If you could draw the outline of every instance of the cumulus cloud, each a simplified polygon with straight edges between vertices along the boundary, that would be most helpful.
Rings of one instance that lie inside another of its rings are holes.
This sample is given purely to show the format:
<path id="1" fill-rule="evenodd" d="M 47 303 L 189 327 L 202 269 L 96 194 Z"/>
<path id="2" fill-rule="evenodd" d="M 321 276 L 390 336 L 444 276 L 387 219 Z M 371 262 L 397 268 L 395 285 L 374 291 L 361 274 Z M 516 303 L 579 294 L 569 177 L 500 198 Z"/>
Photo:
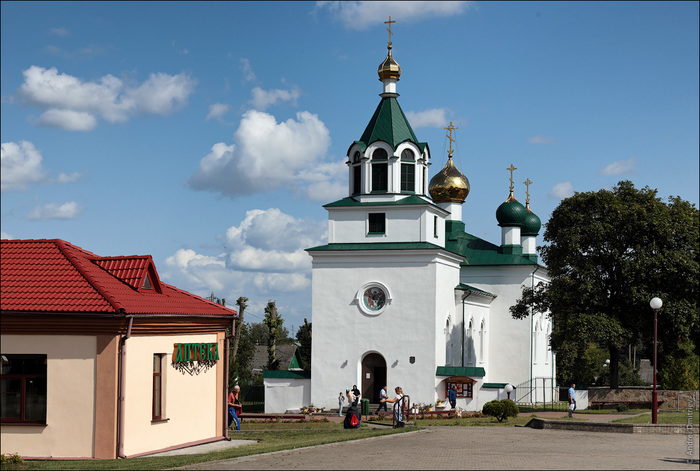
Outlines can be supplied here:
<path id="1" fill-rule="evenodd" d="M 281 103 L 288 102 L 295 106 L 300 95 L 300 91 L 296 86 L 290 90 L 275 89 L 271 90 L 264 90 L 260 87 L 256 87 L 251 91 L 252 97 L 250 103 L 252 107 L 258 110 L 265 110 L 267 107 Z"/>
<path id="2" fill-rule="evenodd" d="M 634 173 L 636 166 L 636 161 L 634 158 L 630 158 L 630 159 L 622 161 L 617 161 L 612 163 L 608 165 L 604 168 L 599 171 L 599 175 L 603 176 L 612 175 L 618 176 L 623 175 L 629 175 Z"/>
<path id="3" fill-rule="evenodd" d="M 216 119 L 222 121 L 224 115 L 229 111 L 230 107 L 229 105 L 220 103 L 215 103 L 209 106 L 209 111 L 206 117 L 207 122 L 212 119 Z"/>
<path id="4" fill-rule="evenodd" d="M 342 180 L 342 161 L 330 163 L 324 160 L 330 142 L 329 131 L 316 115 L 305 111 L 298 112 L 295 118 L 278 123 L 273 115 L 251 109 L 244 114 L 234 135 L 234 144 L 218 143 L 212 146 L 210 153 L 201 159 L 199 169 L 186 182 L 192 189 L 215 191 L 230 196 L 270 191 L 279 188 L 285 188 L 305 194 L 310 184 L 328 183 L 337 189 L 336 194 L 340 195 L 346 189 Z"/>
<path id="5" fill-rule="evenodd" d="M 82 211 L 82 209 L 76 202 L 72 201 L 59 205 L 53 203 L 42 206 L 35 207 L 27 216 L 28 219 L 39 220 L 50 220 L 48 219 L 62 220 L 75 219 Z"/>
<path id="6" fill-rule="evenodd" d="M 238 224 L 228 228 L 225 234 L 224 245 L 216 255 L 206 255 L 189 248 L 184 248 L 167 258 L 161 276 L 177 286 L 192 292 L 207 296 L 212 291 L 220 297 L 231 299 L 244 295 L 249 298 L 249 312 L 261 311 L 268 299 L 278 299 L 278 305 L 287 320 L 292 313 L 285 311 L 283 300 L 293 296 L 310 298 L 311 259 L 303 249 L 326 243 L 327 222 L 295 218 L 276 208 L 249 210 Z M 293 313 L 298 318 L 308 317 L 309 313 Z"/>
<path id="7" fill-rule="evenodd" d="M 405 115 L 413 128 L 436 127 L 442 127 L 447 125 L 449 121 L 447 114 L 451 112 L 444 108 L 438 108 L 434 109 L 430 109 L 419 112 L 407 111 Z"/>
<path id="8" fill-rule="evenodd" d="M 547 144 L 555 142 L 554 138 L 550 136 L 546 136 L 539 134 L 530 138 L 529 137 L 528 142 L 532 144 Z"/>
<path id="9" fill-rule="evenodd" d="M 59 73 L 56 68 L 47 69 L 36 66 L 32 66 L 23 72 L 24 82 L 18 90 L 17 97 L 20 101 L 45 110 L 35 124 L 75 131 L 89 131 L 96 126 L 98 117 L 112 123 L 123 123 L 135 115 L 144 114 L 168 115 L 185 105 L 189 96 L 193 93 L 196 81 L 184 73 L 173 75 L 161 73 L 151 74 L 148 79 L 138 86 L 128 86 L 120 79 L 111 75 L 106 75 L 97 81 L 85 82 L 74 76 Z"/>
<path id="10" fill-rule="evenodd" d="M 16 190 L 25 190 L 29 184 L 41 182 L 47 177 L 42 167 L 42 155 L 34 146 L 31 142 L 26 141 L 22 141 L 18 144 L 13 142 L 2 143 L 0 155 L 1 166 L 0 177 L 1 191 Z"/>
<path id="11" fill-rule="evenodd" d="M 56 179 L 51 179 L 43 169 L 43 158 L 41 152 L 34 147 L 33 143 L 26 141 L 22 141 L 18 144 L 13 142 L 2 143 L 1 148 L 1 160 L 0 179 L 2 192 L 13 190 L 21 191 L 27 189 L 30 184 L 47 183 L 74 183 L 82 175 L 78 173 L 66 174 L 61 172 Z"/>
<path id="12" fill-rule="evenodd" d="M 548 195 L 550 198 L 557 199 L 561 199 L 573 196 L 574 192 L 572 182 L 562 182 L 553 186 Z"/>
<path id="13" fill-rule="evenodd" d="M 67 28 L 63 27 L 57 27 L 55 28 L 50 28 L 49 32 L 53 35 L 63 37 L 69 36 L 70 34 Z"/>
<path id="14" fill-rule="evenodd" d="M 472 6 L 475 2 L 465 1 L 414 1 L 406 2 L 384 1 L 318 1 L 316 5 L 316 12 L 326 10 L 336 19 L 342 22 L 347 29 L 361 30 L 384 22 L 390 16 L 401 21 L 410 22 L 418 21 L 433 17 L 455 16 L 462 13 Z"/>

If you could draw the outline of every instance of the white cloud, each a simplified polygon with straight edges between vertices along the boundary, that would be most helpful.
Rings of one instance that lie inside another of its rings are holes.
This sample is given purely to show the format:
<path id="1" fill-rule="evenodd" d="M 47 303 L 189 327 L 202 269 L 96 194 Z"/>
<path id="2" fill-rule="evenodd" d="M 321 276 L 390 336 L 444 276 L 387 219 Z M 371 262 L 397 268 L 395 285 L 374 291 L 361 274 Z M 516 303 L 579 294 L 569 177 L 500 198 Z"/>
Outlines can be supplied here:
<path id="1" fill-rule="evenodd" d="M 300 96 L 300 90 L 296 87 L 290 90 L 275 89 L 267 91 L 259 87 L 256 87 L 251 90 L 252 98 L 250 102 L 253 107 L 258 110 L 264 110 L 269 106 L 285 102 L 289 102 L 296 107 L 298 97 Z"/>
<path id="2" fill-rule="evenodd" d="M 63 27 L 55 27 L 57 28 L 52 28 L 49 30 L 50 34 L 63 37 L 67 36 L 71 35 L 70 34 L 67 28 Z"/>
<path id="3" fill-rule="evenodd" d="M 561 199 L 569 197 L 574 194 L 573 186 L 571 182 L 563 182 L 557 184 L 553 186 L 548 195 L 550 198 L 557 199 Z"/>
<path id="4" fill-rule="evenodd" d="M 284 299 L 296 296 L 300 298 L 298 304 L 308 303 L 310 296 L 311 258 L 303 249 L 326 243 L 327 222 L 307 219 L 297 219 L 275 208 L 265 210 L 257 209 L 249 210 L 238 224 L 227 228 L 223 251 L 214 256 L 204 255 L 192 249 L 180 249 L 166 260 L 161 276 L 177 286 L 191 292 L 206 296 L 213 291 L 219 297 L 226 297 L 230 306 L 239 295 L 249 297 L 249 308 L 245 313 L 261 312 L 268 299 L 277 299 L 280 311 L 288 320 L 292 314 L 298 318 L 308 317 L 310 313 L 304 313 L 285 311 Z"/>
<path id="5" fill-rule="evenodd" d="M 42 114 L 35 122 L 37 125 L 66 130 L 73 131 L 90 131 L 96 127 L 97 123 L 97 119 L 89 113 L 64 109 L 50 109 Z"/>
<path id="6" fill-rule="evenodd" d="M 97 116 L 112 123 L 121 123 L 138 114 L 149 114 L 166 115 L 185 105 L 189 96 L 193 93 L 196 82 L 186 74 L 170 75 L 162 73 L 151 74 L 147 80 L 137 87 L 128 87 L 119 79 L 109 74 L 94 82 L 84 82 L 77 78 L 66 74 L 59 74 L 56 68 L 46 69 L 36 66 L 32 66 L 23 72 L 25 80 L 18 90 L 17 99 L 46 111 L 35 123 L 67 130 L 78 130 L 85 131 L 95 128 Z"/>
<path id="7" fill-rule="evenodd" d="M 75 173 L 69 175 L 61 172 L 56 179 L 50 179 L 47 174 L 43 169 L 43 158 L 41 152 L 34 147 L 33 143 L 26 141 L 22 141 L 18 144 L 13 142 L 2 143 L 1 148 L 1 167 L 0 172 L 1 192 L 12 190 L 26 190 L 30 184 L 51 183 L 73 183 L 78 180 L 81 174 Z"/>
<path id="8" fill-rule="evenodd" d="M 256 81 L 256 76 L 251 67 L 249 59 L 245 58 L 240 58 L 240 67 L 243 73 L 244 79 L 247 81 Z"/>
<path id="9" fill-rule="evenodd" d="M 209 106 L 209 111 L 206 117 L 207 122 L 212 119 L 216 119 L 222 121 L 224 115 L 229 111 L 230 107 L 229 105 L 220 103 L 215 103 Z"/>
<path id="10" fill-rule="evenodd" d="M 436 127 L 440 127 L 447 126 L 449 120 L 447 117 L 447 113 L 451 114 L 449 110 L 444 108 L 439 108 L 435 109 L 430 109 L 419 112 L 407 111 L 405 115 L 413 128 Z"/>
<path id="11" fill-rule="evenodd" d="M 273 115 L 251 109 L 244 114 L 234 135 L 235 144 L 218 143 L 212 146 L 210 154 L 201 159 L 199 169 L 186 182 L 192 189 L 214 191 L 231 196 L 271 191 L 280 187 L 306 194 L 308 185 L 327 182 L 340 188 L 346 189 L 337 165 L 327 163 L 325 154 L 330 144 L 329 131 L 316 115 L 305 111 L 296 113 L 296 118 L 278 123 Z"/>
<path id="12" fill-rule="evenodd" d="M 555 142 L 554 138 L 550 136 L 546 136 L 539 134 L 528 139 L 528 142 L 532 144 L 547 144 Z"/>
<path id="13" fill-rule="evenodd" d="M 75 202 L 72 201 L 59 205 L 53 203 L 42 206 L 35 207 L 27 216 L 28 219 L 36 219 L 41 220 L 56 219 L 61 220 L 74 219 L 82 212 L 82 208 Z"/>
<path id="14" fill-rule="evenodd" d="M 454 16 L 462 13 L 472 6 L 475 2 L 465 1 L 409 1 L 405 2 L 389 1 L 318 1 L 316 5 L 316 10 L 327 10 L 348 29 L 360 30 L 383 23 L 390 15 L 393 20 L 412 22 L 434 17 Z"/>
<path id="15" fill-rule="evenodd" d="M 14 239 L 14 237 L 10 234 L 3 231 L 0 231 L 0 239 Z"/>
<path id="16" fill-rule="evenodd" d="M 22 141 L 18 144 L 13 142 L 1 143 L 0 159 L 1 163 L 0 180 L 1 191 L 14 190 L 25 190 L 29 184 L 43 181 L 47 177 L 42 168 L 42 155 L 34 146 L 31 142 L 26 141 Z"/>
<path id="17" fill-rule="evenodd" d="M 636 161 L 634 158 L 630 158 L 630 159 L 622 161 L 617 161 L 612 163 L 608 165 L 604 168 L 599 171 L 599 175 L 603 176 L 610 175 L 617 175 L 615 176 L 635 174 L 634 173 L 636 166 Z"/>

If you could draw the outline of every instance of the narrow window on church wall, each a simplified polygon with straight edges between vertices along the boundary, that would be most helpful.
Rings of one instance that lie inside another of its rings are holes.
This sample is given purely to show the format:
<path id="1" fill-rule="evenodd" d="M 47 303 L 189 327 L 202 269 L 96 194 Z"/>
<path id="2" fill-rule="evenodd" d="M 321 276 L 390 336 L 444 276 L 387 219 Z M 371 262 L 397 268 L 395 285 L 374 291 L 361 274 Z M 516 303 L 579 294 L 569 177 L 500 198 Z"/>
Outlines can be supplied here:
<path id="1" fill-rule="evenodd" d="M 473 324 L 470 320 L 467 332 L 467 363 L 473 363 L 473 352 L 474 348 L 473 337 Z"/>
<path id="2" fill-rule="evenodd" d="M 368 218 L 368 234 L 385 234 L 386 230 L 386 224 L 385 213 L 369 213 Z"/>
<path id="3" fill-rule="evenodd" d="M 360 194 L 361 192 L 361 180 L 362 176 L 361 167 L 362 166 L 358 165 L 354 167 L 353 168 L 353 194 Z"/>
<path id="4" fill-rule="evenodd" d="M 386 192 L 388 188 L 388 167 L 387 163 L 376 163 L 371 165 L 372 173 L 372 192 L 382 191 Z"/>
<path id="5" fill-rule="evenodd" d="M 480 328 L 479 337 L 479 359 L 480 363 L 484 363 L 484 357 L 485 329 L 485 325 L 483 320 L 482 320 Z"/>
<path id="6" fill-rule="evenodd" d="M 415 166 L 412 164 L 401 164 L 401 192 L 415 192 Z"/>

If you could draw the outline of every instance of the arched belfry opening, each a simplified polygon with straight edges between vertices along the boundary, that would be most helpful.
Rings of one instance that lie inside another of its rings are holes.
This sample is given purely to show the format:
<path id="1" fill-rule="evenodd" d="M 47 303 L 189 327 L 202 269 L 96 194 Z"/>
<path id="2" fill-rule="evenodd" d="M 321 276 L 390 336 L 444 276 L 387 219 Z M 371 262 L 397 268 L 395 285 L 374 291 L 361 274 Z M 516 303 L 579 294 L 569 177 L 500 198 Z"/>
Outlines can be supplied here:
<path id="1" fill-rule="evenodd" d="M 362 359 L 362 379 L 361 390 L 362 398 L 369 399 L 371 403 L 378 403 L 380 391 L 382 387 L 386 385 L 387 379 L 387 371 L 386 362 L 383 356 L 378 353 L 369 353 Z"/>

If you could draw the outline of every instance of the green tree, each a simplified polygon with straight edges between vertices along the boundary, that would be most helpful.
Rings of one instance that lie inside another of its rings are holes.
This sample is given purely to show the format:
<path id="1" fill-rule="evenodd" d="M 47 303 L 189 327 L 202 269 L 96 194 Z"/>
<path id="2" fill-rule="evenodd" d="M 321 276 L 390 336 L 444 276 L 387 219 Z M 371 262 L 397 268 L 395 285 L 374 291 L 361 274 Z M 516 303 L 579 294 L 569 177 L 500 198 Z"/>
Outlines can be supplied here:
<path id="1" fill-rule="evenodd" d="M 231 390 L 235 384 L 244 385 L 250 385 L 254 383 L 255 377 L 252 371 L 252 360 L 254 355 L 255 347 L 251 337 L 248 324 L 242 323 L 238 330 L 239 340 L 237 351 L 235 355 L 232 348 L 230 353 L 229 384 Z"/>
<path id="2" fill-rule="evenodd" d="M 495 417 L 500 422 L 509 417 L 517 417 L 519 410 L 514 401 L 509 399 L 505 399 L 501 400 L 493 400 L 485 404 L 483 408 L 483 414 Z"/>
<path id="3" fill-rule="evenodd" d="M 658 377 L 659 384 L 665 389 L 674 390 L 697 390 L 700 386 L 700 382 L 698 376 L 698 371 L 700 371 L 700 358 L 695 351 L 695 346 L 691 340 L 681 342 L 680 347 L 677 351 L 667 358 L 667 365 L 659 372 Z"/>
<path id="4" fill-rule="evenodd" d="M 514 318 L 526 318 L 530 313 L 530 307 L 539 312 L 548 312 L 553 316 L 552 347 L 558 351 L 558 370 L 561 376 L 568 376 L 579 381 L 576 357 L 582 354 L 590 342 L 603 343 L 608 350 L 610 362 L 610 386 L 615 389 L 619 384 L 620 350 L 622 346 L 640 342 L 647 346 L 653 343 L 653 315 L 648 300 L 657 295 L 665 303 L 659 315 L 659 371 L 679 348 L 679 339 L 698 338 L 698 233 L 699 217 L 695 206 L 674 196 L 665 203 L 657 196 L 657 191 L 646 187 L 640 190 L 628 181 L 621 181 L 612 190 L 578 193 L 562 201 L 552 214 L 543 237 L 547 244 L 540 248 L 543 261 L 548 268 L 552 283 L 522 290 L 524 294 L 510 310 Z"/>
<path id="5" fill-rule="evenodd" d="M 278 314 L 275 301 L 269 301 L 265 309 L 265 317 L 263 323 L 268 328 L 268 359 L 267 370 L 279 370 L 279 359 L 277 358 L 276 351 L 277 340 L 280 336 L 280 329 L 283 323 L 283 319 Z"/>
<path id="6" fill-rule="evenodd" d="M 269 330 L 264 321 L 259 323 L 251 323 L 249 326 L 250 334 L 253 342 L 257 345 L 267 345 L 269 341 Z M 282 325 L 278 330 L 278 337 L 276 340 L 277 345 L 285 345 L 294 343 L 294 339 L 290 337 L 288 329 Z"/>
<path id="7" fill-rule="evenodd" d="M 297 332 L 296 338 L 299 343 L 299 351 L 303 366 L 303 369 L 307 371 L 311 369 L 311 353 L 312 331 L 312 323 L 309 323 L 305 317 L 304 319 L 304 323 Z"/>

